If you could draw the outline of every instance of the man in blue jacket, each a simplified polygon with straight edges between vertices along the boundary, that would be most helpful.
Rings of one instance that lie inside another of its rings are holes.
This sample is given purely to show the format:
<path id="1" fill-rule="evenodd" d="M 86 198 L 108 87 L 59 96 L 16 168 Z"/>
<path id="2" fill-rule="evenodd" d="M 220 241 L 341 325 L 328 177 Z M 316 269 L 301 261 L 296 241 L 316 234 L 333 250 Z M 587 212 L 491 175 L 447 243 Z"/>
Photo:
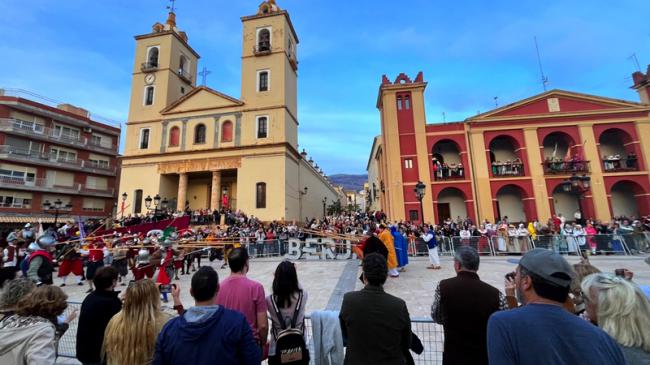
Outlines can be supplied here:
<path id="1" fill-rule="evenodd" d="M 183 315 L 169 321 L 163 328 L 157 339 L 153 363 L 154 365 L 173 364 L 189 364 L 250 365 L 254 364 L 259 365 L 261 361 L 260 351 L 253 337 L 252 331 L 243 314 L 225 308 L 215 304 L 219 285 L 217 272 L 211 267 L 203 266 L 192 277 L 190 292 L 195 301 L 195 306 L 188 309 Z"/>

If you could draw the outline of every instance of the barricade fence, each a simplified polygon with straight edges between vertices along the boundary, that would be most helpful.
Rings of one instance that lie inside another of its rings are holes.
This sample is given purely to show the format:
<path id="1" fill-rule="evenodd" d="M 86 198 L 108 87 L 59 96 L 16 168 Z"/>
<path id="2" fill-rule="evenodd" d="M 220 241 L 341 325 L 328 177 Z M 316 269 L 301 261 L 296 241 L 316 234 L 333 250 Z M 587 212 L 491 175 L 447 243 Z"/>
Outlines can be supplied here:
<path id="1" fill-rule="evenodd" d="M 423 353 L 419 355 L 412 353 L 413 358 L 416 364 L 438 364 L 442 362 L 442 355 L 444 344 L 444 332 L 442 326 L 435 323 L 429 318 L 423 317 L 411 317 L 411 323 L 412 331 L 416 334 L 423 344 L 424 349 Z M 66 332 L 60 339 L 58 345 L 58 356 L 64 358 L 76 358 L 76 337 L 78 322 L 78 318 L 70 323 L 69 329 Z M 308 347 L 312 353 L 311 360 L 311 364 L 314 364 L 312 326 L 310 316 L 305 316 L 305 333 Z M 64 314 L 68 314 L 73 310 L 80 311 L 81 303 L 77 302 L 68 302 L 68 307 Z"/>
<path id="2" fill-rule="evenodd" d="M 536 235 L 534 238 L 530 236 L 510 236 L 506 235 L 455 237 L 438 236 L 436 241 L 440 256 L 453 256 L 457 248 L 461 246 L 470 246 L 474 248 L 482 255 L 494 256 L 499 255 L 521 255 L 534 248 L 545 248 L 563 254 L 578 255 L 585 251 L 592 254 L 621 255 L 628 255 L 650 250 L 650 233 L 628 234 L 566 235 Z M 258 241 L 252 238 L 245 238 L 240 241 L 241 245 L 247 248 L 250 257 L 256 258 L 277 257 L 305 258 L 305 252 L 309 251 L 312 255 L 320 255 L 325 258 L 325 249 L 330 258 L 353 258 L 352 243 L 347 241 L 335 240 L 327 238 L 314 237 L 301 239 L 295 238 Z M 415 257 L 428 255 L 428 244 L 420 237 L 408 241 L 408 256 Z M 299 252 L 295 252 L 297 247 L 301 248 Z M 311 248 L 304 250 L 305 246 Z"/>

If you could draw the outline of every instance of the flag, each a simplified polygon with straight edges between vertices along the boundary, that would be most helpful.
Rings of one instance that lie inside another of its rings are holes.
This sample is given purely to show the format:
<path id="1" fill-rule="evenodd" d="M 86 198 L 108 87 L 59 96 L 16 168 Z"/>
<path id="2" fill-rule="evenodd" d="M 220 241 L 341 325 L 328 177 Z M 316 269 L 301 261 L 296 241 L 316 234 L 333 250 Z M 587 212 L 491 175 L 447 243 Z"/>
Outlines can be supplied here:
<path id="1" fill-rule="evenodd" d="M 82 218 L 78 217 L 78 221 L 79 229 L 80 240 L 82 241 L 84 240 L 86 235 L 85 232 L 84 228 L 84 224 L 81 219 Z"/>
<path id="2" fill-rule="evenodd" d="M 44 232 L 42 224 L 42 221 L 39 217 L 38 221 L 38 225 L 37 236 L 38 237 L 42 236 Z"/>
<path id="3" fill-rule="evenodd" d="M 566 157 L 565 155 L 564 161 L 569 161 L 571 159 L 572 153 L 571 149 L 575 147 L 576 146 L 569 146 L 567 150 Z"/>
<path id="4" fill-rule="evenodd" d="M 554 160 L 556 156 L 557 150 L 558 145 L 556 141 L 555 145 L 552 155 L 552 159 Z"/>

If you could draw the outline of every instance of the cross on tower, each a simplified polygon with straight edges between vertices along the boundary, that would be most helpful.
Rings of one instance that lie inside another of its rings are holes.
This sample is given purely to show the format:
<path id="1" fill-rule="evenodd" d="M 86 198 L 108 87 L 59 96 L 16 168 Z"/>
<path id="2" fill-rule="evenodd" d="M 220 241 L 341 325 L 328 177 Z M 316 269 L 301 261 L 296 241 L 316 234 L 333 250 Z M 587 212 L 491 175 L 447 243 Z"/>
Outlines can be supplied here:
<path id="1" fill-rule="evenodd" d="M 167 6 L 167 10 L 168 8 L 172 14 L 175 10 L 175 1 L 177 0 L 169 0 L 171 4 L 171 6 Z"/>
<path id="2" fill-rule="evenodd" d="M 202 85 L 206 86 L 207 76 L 212 72 L 208 70 L 207 67 L 204 66 L 202 70 L 199 74 L 202 78 Z"/>

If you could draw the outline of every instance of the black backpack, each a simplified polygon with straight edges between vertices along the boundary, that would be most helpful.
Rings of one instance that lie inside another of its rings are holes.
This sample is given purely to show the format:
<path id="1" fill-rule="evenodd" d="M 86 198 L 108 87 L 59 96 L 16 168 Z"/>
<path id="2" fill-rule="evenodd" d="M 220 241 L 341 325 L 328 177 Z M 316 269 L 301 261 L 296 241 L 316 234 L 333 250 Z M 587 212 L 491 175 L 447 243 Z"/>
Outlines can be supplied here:
<path id="1" fill-rule="evenodd" d="M 281 364 L 302 365 L 309 364 L 310 357 L 308 348 L 307 348 L 302 331 L 296 328 L 297 318 L 302 305 L 303 294 L 301 289 L 299 293 L 298 299 L 291 323 L 291 327 L 287 328 L 283 317 L 278 307 L 274 296 L 271 297 L 272 306 L 281 325 L 281 330 L 275 335 L 276 339 L 276 346 L 275 355 L 269 358 L 269 365 Z"/>

